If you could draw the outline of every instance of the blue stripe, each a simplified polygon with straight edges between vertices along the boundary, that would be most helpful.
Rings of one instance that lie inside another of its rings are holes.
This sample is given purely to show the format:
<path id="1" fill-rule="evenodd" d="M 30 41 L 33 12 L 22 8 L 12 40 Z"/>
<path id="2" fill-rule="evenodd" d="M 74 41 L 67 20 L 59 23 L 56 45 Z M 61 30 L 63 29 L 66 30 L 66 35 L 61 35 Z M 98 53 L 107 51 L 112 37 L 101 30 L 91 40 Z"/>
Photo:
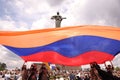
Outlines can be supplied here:
<path id="1" fill-rule="evenodd" d="M 39 52 L 49 51 L 53 51 L 57 52 L 62 55 L 68 57 L 74 57 L 86 52 L 92 51 L 94 50 L 108 53 L 112 55 L 116 55 L 119 51 L 120 53 L 120 41 L 106 38 L 94 36 L 83 35 L 85 36 L 78 36 L 72 37 L 57 41 L 57 42 L 52 43 L 48 45 L 38 47 L 28 48 L 16 48 L 8 46 L 4 46 L 9 49 L 15 53 L 20 56 L 25 56 L 33 54 Z"/>

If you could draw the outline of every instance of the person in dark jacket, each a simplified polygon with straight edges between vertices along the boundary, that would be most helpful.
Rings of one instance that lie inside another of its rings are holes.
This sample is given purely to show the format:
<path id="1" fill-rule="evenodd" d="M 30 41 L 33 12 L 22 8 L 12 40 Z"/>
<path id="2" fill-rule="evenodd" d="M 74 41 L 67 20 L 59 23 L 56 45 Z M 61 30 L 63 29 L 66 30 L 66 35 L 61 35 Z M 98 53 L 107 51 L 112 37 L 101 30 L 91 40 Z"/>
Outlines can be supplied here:
<path id="1" fill-rule="evenodd" d="M 32 64 L 29 71 L 29 76 L 27 80 L 37 80 L 37 69 L 35 64 Z"/>
<path id="2" fill-rule="evenodd" d="M 39 72 L 39 76 L 38 80 L 49 80 L 49 74 L 45 64 L 42 64 L 42 65 Z"/>
<path id="3" fill-rule="evenodd" d="M 28 71 L 25 64 L 22 66 L 21 74 L 22 78 L 22 80 L 27 80 L 28 78 Z"/>
<path id="4" fill-rule="evenodd" d="M 99 76 L 100 76 L 101 80 L 120 80 L 120 78 L 119 78 L 116 76 L 111 75 L 107 72 L 103 70 L 101 70 L 100 66 L 95 62 L 90 64 L 93 65 L 91 66 L 95 69 Z"/>

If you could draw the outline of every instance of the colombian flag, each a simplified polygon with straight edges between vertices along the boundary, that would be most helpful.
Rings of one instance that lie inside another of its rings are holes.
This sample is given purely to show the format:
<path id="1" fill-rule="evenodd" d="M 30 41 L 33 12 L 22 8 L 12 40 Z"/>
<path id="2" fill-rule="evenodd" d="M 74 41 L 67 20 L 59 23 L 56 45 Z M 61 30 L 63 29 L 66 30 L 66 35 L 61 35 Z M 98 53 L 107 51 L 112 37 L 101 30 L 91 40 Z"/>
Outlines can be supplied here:
<path id="1" fill-rule="evenodd" d="M 23 31 L 19 32 L 11 31 L 0 31 L 0 44 L 4 46 L 8 49 L 12 51 L 26 61 L 37 61 L 48 62 L 56 64 L 60 64 L 72 66 L 77 66 L 91 63 L 92 62 L 103 63 L 104 61 L 111 60 L 113 59 L 115 55 L 117 55 L 120 51 L 120 28 L 116 27 L 106 26 L 99 26 L 87 25 L 85 26 L 74 26 L 61 28 L 43 29 L 39 30 Z"/>

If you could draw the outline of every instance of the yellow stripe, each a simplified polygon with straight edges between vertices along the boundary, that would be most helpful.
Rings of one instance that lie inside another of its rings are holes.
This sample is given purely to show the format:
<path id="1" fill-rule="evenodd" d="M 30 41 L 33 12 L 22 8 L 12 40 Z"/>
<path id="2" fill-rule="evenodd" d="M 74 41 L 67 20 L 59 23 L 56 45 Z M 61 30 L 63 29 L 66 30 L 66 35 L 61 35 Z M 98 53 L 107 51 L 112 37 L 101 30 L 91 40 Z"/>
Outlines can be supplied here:
<path id="1" fill-rule="evenodd" d="M 58 29 L 54 28 L 55 29 L 40 30 L 40 32 L 37 31 L 39 30 L 35 31 L 28 31 L 24 32 L 24 34 L 21 32 L 15 32 L 17 34 L 15 35 L 14 32 L 9 32 L 7 34 L 2 31 L 1 33 L 0 31 L 0 44 L 16 47 L 25 48 L 30 47 L 34 47 L 46 45 L 62 39 L 63 39 L 75 36 L 86 35 L 98 36 L 102 37 L 109 38 L 117 40 L 120 40 L 120 28 L 116 27 L 104 26 L 95 26 L 89 25 L 91 26 L 78 26 L 63 28 L 56 28 Z M 12 35 L 13 33 L 14 35 Z M 7 35 L 8 34 L 10 35 Z"/>

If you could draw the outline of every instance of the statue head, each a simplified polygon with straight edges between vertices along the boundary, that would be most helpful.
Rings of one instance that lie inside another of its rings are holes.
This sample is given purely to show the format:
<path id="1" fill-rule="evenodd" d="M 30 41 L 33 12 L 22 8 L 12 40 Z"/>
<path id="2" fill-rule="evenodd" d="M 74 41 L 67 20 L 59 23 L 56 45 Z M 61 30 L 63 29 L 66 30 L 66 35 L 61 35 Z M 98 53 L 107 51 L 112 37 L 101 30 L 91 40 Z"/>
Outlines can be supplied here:
<path id="1" fill-rule="evenodd" d="M 59 15 L 59 12 L 57 12 L 57 15 Z"/>

